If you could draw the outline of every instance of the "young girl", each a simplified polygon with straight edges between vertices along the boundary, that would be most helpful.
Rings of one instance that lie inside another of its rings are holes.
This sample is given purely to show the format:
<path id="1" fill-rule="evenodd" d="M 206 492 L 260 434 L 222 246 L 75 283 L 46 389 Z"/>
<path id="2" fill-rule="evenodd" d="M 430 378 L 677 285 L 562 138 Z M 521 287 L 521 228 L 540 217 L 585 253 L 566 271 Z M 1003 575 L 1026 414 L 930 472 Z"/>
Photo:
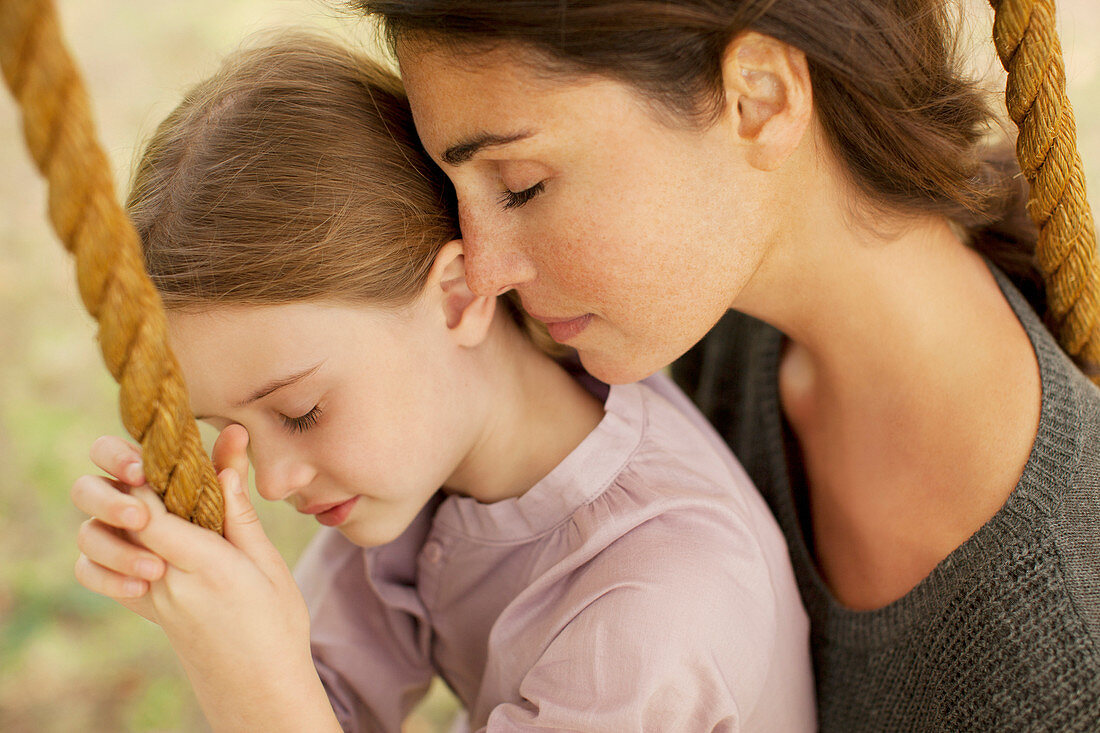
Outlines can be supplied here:
<path id="1" fill-rule="evenodd" d="M 160 127 L 141 160 L 128 207 L 142 238 L 148 270 L 168 307 L 171 339 L 186 378 L 196 416 L 222 430 L 213 453 L 227 500 L 225 539 L 167 514 L 143 483 L 137 450 L 113 437 L 97 441 L 91 456 L 112 478 L 84 476 L 73 485 L 73 502 L 92 517 L 79 532 L 78 580 L 162 625 L 179 656 L 211 723 L 218 730 L 397 730 L 434 675 L 440 675 L 464 703 L 472 728 L 481 730 L 688 731 L 801 731 L 815 727 L 807 625 L 781 534 L 742 470 L 690 403 L 663 376 L 612 388 L 565 368 L 537 347 L 512 303 L 469 291 L 452 203 L 442 175 L 420 151 L 399 81 L 373 63 L 316 37 L 292 36 L 230 58 L 216 76 L 199 85 Z M 249 458 L 261 496 L 286 502 L 325 525 L 300 562 L 297 586 L 256 520 L 245 492 Z M 506 207 L 514 202 L 502 182 L 497 195 Z M 547 298 L 546 315 L 566 312 Z"/>

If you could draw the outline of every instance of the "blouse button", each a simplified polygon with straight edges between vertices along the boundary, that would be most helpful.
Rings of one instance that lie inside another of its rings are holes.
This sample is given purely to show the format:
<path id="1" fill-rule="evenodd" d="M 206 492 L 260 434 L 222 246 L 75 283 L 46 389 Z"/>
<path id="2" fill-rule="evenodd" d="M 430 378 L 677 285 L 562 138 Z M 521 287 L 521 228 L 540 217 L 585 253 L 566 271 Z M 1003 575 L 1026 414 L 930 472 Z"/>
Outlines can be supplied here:
<path id="1" fill-rule="evenodd" d="M 432 540 L 425 544 L 423 551 L 423 558 L 427 561 L 434 564 L 439 562 L 442 558 L 443 552 L 439 542 L 434 540 Z"/>

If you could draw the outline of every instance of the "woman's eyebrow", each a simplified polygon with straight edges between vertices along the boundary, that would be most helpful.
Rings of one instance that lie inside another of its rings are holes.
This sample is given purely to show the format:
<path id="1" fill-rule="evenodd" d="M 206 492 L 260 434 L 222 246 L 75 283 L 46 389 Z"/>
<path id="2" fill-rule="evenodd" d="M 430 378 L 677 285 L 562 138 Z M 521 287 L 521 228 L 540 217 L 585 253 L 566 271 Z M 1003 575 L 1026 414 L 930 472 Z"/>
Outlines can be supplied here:
<path id="1" fill-rule="evenodd" d="M 475 155 L 486 148 L 504 145 L 519 141 L 534 136 L 534 131 L 522 131 L 516 133 L 505 135 L 486 133 L 479 133 L 468 139 L 448 147 L 441 157 L 443 161 L 451 165 L 456 166 L 468 161 Z"/>

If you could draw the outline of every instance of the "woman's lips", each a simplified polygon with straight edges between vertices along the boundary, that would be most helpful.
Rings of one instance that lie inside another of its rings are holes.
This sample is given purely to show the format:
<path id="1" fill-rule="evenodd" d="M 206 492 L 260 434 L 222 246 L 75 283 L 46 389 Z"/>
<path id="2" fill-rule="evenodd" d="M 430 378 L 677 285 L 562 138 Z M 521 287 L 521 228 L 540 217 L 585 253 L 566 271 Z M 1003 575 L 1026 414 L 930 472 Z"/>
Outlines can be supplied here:
<path id="1" fill-rule="evenodd" d="M 530 314 L 535 318 L 545 324 L 549 333 L 554 340 L 560 343 L 565 343 L 578 335 L 586 329 L 592 318 L 592 314 L 585 314 L 581 316 L 569 319 L 557 319 Z"/>
<path id="2" fill-rule="evenodd" d="M 321 505 L 299 509 L 302 513 L 315 515 L 318 522 L 324 525 L 333 527 L 338 526 L 346 520 L 360 497 L 356 496 L 348 500 L 332 505 Z"/>

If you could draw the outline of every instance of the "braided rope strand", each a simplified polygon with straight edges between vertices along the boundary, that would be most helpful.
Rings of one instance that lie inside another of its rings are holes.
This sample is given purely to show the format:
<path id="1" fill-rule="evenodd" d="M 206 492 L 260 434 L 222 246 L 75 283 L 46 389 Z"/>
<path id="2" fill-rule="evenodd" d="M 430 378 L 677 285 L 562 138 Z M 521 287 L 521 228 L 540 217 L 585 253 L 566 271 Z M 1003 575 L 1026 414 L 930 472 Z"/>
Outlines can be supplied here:
<path id="1" fill-rule="evenodd" d="M 1055 0 L 989 0 L 995 12 L 993 34 L 998 54 L 1007 73 L 1006 104 L 1010 116 L 1019 128 L 1017 154 L 1021 169 L 1031 186 L 1027 211 L 1039 229 L 1037 260 L 1046 284 L 1048 307 L 1060 344 L 1100 385 L 1100 265 L 1094 220 L 1087 198 L 1083 166 L 1077 147 L 1076 125 L 1071 105 L 1065 91 L 1065 69 L 1061 45 L 1056 29 Z"/>
<path id="2" fill-rule="evenodd" d="M 161 495 L 168 510 L 208 529 L 222 532 L 223 502 L 220 486 L 199 438 L 179 366 L 169 350 L 166 320 L 160 298 L 144 271 L 138 235 L 116 199 L 109 162 L 96 140 L 88 96 L 77 70 L 62 41 L 58 18 L 52 0 L 0 0 L 0 61 L 5 81 L 22 110 L 25 138 L 35 164 L 48 182 L 48 209 L 51 223 L 66 249 L 75 257 L 78 289 L 86 309 L 98 322 L 101 353 L 110 372 L 120 386 L 120 411 L 125 428 L 142 445 L 144 469 L 149 483 Z"/>

